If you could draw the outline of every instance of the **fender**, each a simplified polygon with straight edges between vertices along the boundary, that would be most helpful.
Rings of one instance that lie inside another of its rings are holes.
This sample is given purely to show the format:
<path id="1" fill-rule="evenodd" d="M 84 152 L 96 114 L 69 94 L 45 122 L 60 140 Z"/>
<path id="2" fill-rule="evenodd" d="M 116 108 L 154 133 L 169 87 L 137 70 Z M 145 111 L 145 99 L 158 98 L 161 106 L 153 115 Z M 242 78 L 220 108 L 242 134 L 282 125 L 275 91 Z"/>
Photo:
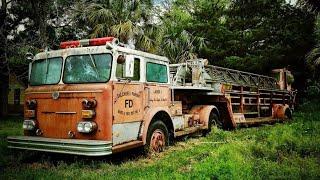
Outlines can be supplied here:
<path id="1" fill-rule="evenodd" d="M 274 104 L 272 107 L 272 117 L 274 118 L 285 119 L 286 117 L 285 113 L 287 109 L 290 109 L 289 105 L 285 104 L 287 105 L 279 104 Z"/>
<path id="2" fill-rule="evenodd" d="M 212 110 L 216 111 L 219 118 L 220 118 L 220 116 L 219 111 L 217 107 L 213 105 L 196 105 L 195 107 L 194 105 L 190 111 L 191 114 L 195 114 L 197 113 L 199 114 L 199 118 L 202 123 L 204 123 L 205 126 L 203 127 L 208 128 L 209 117 Z"/>
<path id="3" fill-rule="evenodd" d="M 144 146 L 146 143 L 146 141 L 148 129 L 151 122 L 153 118 L 156 114 L 157 113 L 161 111 L 162 111 L 168 114 L 170 118 L 171 124 L 172 122 L 170 111 L 168 107 L 154 107 L 156 108 L 152 108 L 147 111 L 143 119 L 142 135 L 142 139 Z"/>

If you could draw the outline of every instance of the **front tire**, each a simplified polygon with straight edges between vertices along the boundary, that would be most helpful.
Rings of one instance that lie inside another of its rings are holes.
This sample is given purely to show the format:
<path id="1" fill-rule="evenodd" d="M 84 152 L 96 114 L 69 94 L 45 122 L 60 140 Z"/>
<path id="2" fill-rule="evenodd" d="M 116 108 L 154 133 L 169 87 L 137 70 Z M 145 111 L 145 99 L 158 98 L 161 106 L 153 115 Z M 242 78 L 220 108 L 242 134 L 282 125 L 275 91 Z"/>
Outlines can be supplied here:
<path id="1" fill-rule="evenodd" d="M 168 130 L 166 126 L 162 121 L 158 120 L 154 122 L 150 125 L 150 126 L 147 133 L 147 141 L 145 147 L 146 152 L 149 153 L 159 153 L 163 151 L 164 151 L 165 147 L 168 146 L 169 142 L 169 134 Z"/>

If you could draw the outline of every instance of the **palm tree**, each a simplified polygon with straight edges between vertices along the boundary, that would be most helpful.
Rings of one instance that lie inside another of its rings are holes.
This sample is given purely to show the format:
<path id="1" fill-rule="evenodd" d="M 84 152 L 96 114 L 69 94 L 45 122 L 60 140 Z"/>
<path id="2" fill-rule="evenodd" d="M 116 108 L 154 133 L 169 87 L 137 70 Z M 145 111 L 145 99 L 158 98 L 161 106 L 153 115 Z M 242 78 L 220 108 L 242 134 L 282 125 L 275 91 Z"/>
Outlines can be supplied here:
<path id="1" fill-rule="evenodd" d="M 318 0 L 298 0 L 298 4 L 299 4 L 308 8 L 308 9 L 317 13 L 320 12 L 320 1 Z"/>
<path id="2" fill-rule="evenodd" d="M 161 9 L 152 6 L 152 0 L 111 0 L 98 3 L 86 3 L 85 1 L 77 5 L 79 14 L 75 16 L 77 19 L 81 19 L 83 23 L 87 23 L 91 30 L 90 36 L 93 37 L 109 36 L 111 35 L 119 38 L 121 42 L 134 44 L 137 48 L 141 50 L 166 56 L 174 63 L 177 62 L 181 62 L 191 58 L 195 58 L 196 56 L 195 51 L 204 46 L 204 39 L 200 37 L 196 37 L 191 33 L 184 29 L 185 27 L 182 20 L 187 19 L 190 14 L 179 11 L 177 7 L 173 7 L 165 12 L 159 13 Z"/>
<path id="3" fill-rule="evenodd" d="M 196 58 L 197 56 L 196 52 L 205 47 L 205 39 L 202 37 L 198 37 L 188 30 L 189 23 L 192 22 L 192 16 L 190 10 L 194 8 L 196 2 L 192 3 L 174 4 L 163 16 L 161 20 L 162 24 L 161 23 L 162 29 L 162 38 L 160 46 L 158 53 L 162 54 L 168 57 L 171 61 L 173 63 L 183 62 L 187 60 Z"/>
<path id="4" fill-rule="evenodd" d="M 313 81 L 314 80 L 320 80 L 320 75 L 319 77 L 318 72 L 320 69 L 320 42 L 318 38 L 320 38 L 320 14 L 319 16 L 320 10 L 320 1 L 318 0 L 299 0 L 298 3 L 304 7 L 306 7 L 314 13 L 316 17 L 315 28 L 315 32 L 317 44 L 306 56 L 306 63 L 309 70 L 311 71 Z"/>
<path id="5" fill-rule="evenodd" d="M 198 57 L 197 56 L 196 51 L 202 48 L 205 44 L 204 42 L 204 38 L 195 36 L 191 33 L 185 30 L 183 30 L 179 32 L 171 32 L 175 30 L 176 29 L 168 27 L 165 31 L 166 31 L 163 38 L 160 50 L 160 53 L 163 54 L 168 57 L 171 61 L 173 63 L 183 62 L 190 59 L 194 59 Z"/>
<path id="6" fill-rule="evenodd" d="M 129 43 L 137 39 L 141 39 L 143 28 L 145 28 L 145 24 L 148 23 L 150 15 L 151 0 L 108 0 L 97 3 L 91 3 L 81 2 L 81 5 L 76 6 L 80 9 L 77 11 L 81 13 L 78 15 L 82 18 L 83 22 L 86 22 L 91 29 L 90 37 L 115 36 L 119 38 L 121 42 Z M 146 44 L 141 44 L 140 42 L 141 46 L 146 46 Z"/>
<path id="7" fill-rule="evenodd" d="M 318 46 L 314 48 L 307 54 L 306 59 L 307 66 L 308 68 L 311 72 L 313 77 L 312 78 L 312 79 L 316 79 L 320 77 L 318 73 L 320 69 L 320 47 L 318 44 Z M 316 77 L 317 76 L 319 77 Z"/>

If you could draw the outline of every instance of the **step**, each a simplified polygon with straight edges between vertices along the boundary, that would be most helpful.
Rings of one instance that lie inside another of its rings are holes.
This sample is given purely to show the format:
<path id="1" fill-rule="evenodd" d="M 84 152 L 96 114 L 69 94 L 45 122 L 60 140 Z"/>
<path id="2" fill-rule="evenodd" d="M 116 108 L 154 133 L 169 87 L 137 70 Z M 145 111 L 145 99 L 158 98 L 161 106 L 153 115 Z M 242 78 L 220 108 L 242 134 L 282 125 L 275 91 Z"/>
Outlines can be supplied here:
<path id="1" fill-rule="evenodd" d="M 279 119 L 275 119 L 270 116 L 271 117 L 267 117 L 253 118 L 245 118 L 245 121 L 238 123 L 240 125 L 254 125 L 261 124 L 272 123 L 281 121 L 283 121 Z"/>
<path id="2" fill-rule="evenodd" d="M 125 143 L 117 145 L 116 144 L 113 148 L 112 146 L 112 151 L 113 153 L 117 153 L 125 150 L 139 147 L 143 145 L 143 141 L 137 140 L 133 140 L 135 141 L 132 141 Z"/>
<path id="3" fill-rule="evenodd" d="M 180 131 L 176 131 L 175 133 L 175 137 L 181 136 L 193 133 L 198 131 L 205 128 L 204 127 L 202 124 L 202 126 L 198 126 L 186 128 Z"/>

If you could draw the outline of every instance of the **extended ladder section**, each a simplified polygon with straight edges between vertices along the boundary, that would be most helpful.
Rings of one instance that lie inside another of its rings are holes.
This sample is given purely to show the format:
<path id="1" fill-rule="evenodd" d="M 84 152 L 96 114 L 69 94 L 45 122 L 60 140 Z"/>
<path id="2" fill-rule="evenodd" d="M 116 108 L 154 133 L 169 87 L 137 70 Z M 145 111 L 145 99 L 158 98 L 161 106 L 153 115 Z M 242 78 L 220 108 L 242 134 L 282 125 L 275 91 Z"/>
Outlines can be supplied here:
<path id="1" fill-rule="evenodd" d="M 207 67 L 206 65 L 206 71 L 210 76 L 214 82 L 218 82 L 239 86 L 255 87 L 259 89 L 278 89 L 277 82 L 274 78 L 266 76 L 250 73 L 231 69 L 223 68 L 221 67 L 208 65 Z"/>
<path id="2" fill-rule="evenodd" d="M 218 83 L 227 85 L 240 86 L 250 87 L 260 89 L 272 90 L 279 89 L 279 87 L 275 78 L 237 70 L 220 67 L 217 66 L 207 65 L 207 60 L 203 59 L 197 59 L 195 60 L 190 60 L 185 63 L 175 64 L 170 65 L 171 81 L 173 86 L 180 86 L 189 87 L 187 86 L 214 88 L 214 84 Z"/>

